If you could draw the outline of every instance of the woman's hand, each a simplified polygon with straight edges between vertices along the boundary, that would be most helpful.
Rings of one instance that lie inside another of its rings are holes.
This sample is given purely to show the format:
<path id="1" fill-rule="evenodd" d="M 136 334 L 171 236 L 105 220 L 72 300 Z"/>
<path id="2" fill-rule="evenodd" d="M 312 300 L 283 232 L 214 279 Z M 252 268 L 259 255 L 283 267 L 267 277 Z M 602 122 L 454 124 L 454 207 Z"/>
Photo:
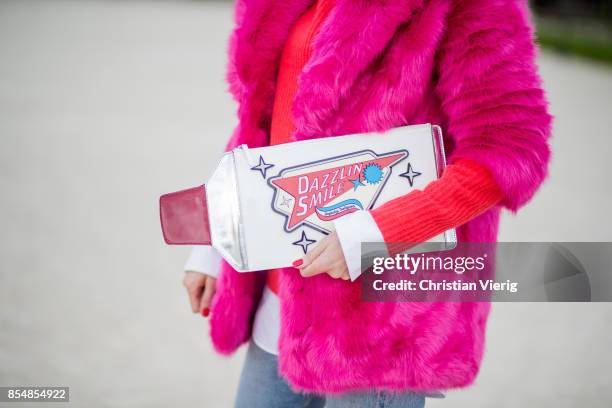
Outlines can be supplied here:
<path id="1" fill-rule="evenodd" d="M 333 232 L 318 243 L 315 248 L 301 259 L 296 260 L 293 264 L 300 272 L 303 277 L 311 277 L 325 272 L 333 278 L 347 280 L 349 279 L 348 267 L 346 263 L 340 242 L 336 233 Z"/>
<path id="2" fill-rule="evenodd" d="M 215 292 L 216 278 L 211 277 L 203 273 L 191 271 L 186 271 L 183 281 L 183 284 L 187 290 L 193 313 L 200 313 L 205 317 L 209 316 L 212 298 Z"/>

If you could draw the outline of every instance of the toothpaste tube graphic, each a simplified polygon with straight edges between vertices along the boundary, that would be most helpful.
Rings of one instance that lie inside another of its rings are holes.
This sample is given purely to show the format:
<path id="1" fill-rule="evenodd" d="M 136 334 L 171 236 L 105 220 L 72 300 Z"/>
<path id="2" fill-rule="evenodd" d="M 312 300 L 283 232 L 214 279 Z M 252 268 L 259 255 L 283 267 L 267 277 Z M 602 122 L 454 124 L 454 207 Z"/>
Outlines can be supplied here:
<path id="1" fill-rule="evenodd" d="M 243 145 L 225 154 L 206 185 L 165 195 L 160 198 L 160 216 L 165 240 L 169 244 L 213 245 L 237 271 L 253 271 L 290 266 L 291 262 L 313 248 L 315 244 L 334 229 L 334 220 L 355 212 L 374 208 L 392 199 L 424 187 L 441 176 L 445 163 L 440 128 L 428 124 L 396 128 L 383 133 L 370 133 L 324 138 L 253 149 Z M 452 247 L 456 241 L 454 230 L 450 230 L 431 240 Z"/>

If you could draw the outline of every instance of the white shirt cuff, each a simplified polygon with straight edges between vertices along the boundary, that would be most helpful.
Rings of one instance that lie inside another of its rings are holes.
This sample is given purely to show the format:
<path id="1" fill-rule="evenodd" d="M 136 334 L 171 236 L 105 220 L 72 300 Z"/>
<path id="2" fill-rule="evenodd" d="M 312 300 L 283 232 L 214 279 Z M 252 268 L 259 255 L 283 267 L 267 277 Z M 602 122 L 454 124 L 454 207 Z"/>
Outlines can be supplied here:
<path id="1" fill-rule="evenodd" d="M 184 267 L 184 271 L 193 271 L 203 273 L 216 278 L 220 274 L 221 260 L 221 255 L 211 246 L 194 246 Z"/>
<path id="2" fill-rule="evenodd" d="M 333 221 L 334 226 L 340 242 L 348 268 L 349 275 L 352 281 L 356 280 L 362 273 L 361 266 L 361 242 L 384 242 L 383 236 L 371 214 L 367 211 L 358 211 L 337 219 Z"/>

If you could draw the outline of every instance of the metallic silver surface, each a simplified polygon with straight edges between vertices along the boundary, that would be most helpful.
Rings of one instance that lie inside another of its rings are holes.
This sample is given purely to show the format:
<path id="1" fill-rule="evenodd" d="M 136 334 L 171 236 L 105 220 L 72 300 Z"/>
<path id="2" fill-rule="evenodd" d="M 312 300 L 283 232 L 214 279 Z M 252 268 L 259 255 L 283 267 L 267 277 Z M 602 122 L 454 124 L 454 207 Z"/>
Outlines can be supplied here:
<path id="1" fill-rule="evenodd" d="M 218 166 L 206 185 L 207 200 L 212 243 L 226 261 L 230 263 L 236 270 L 243 271 L 248 269 L 245 259 L 243 248 L 241 244 L 243 242 L 241 217 L 234 157 L 234 152 L 227 152 L 221 159 Z"/>
<path id="2" fill-rule="evenodd" d="M 438 173 L 438 177 L 441 177 L 444 169 L 446 166 L 446 156 L 444 148 L 443 135 L 441 127 L 437 125 L 432 125 L 432 135 L 434 147 L 437 169 Z M 455 229 L 450 229 L 444 233 L 446 244 L 446 250 L 454 249 L 457 245 L 457 238 Z"/>

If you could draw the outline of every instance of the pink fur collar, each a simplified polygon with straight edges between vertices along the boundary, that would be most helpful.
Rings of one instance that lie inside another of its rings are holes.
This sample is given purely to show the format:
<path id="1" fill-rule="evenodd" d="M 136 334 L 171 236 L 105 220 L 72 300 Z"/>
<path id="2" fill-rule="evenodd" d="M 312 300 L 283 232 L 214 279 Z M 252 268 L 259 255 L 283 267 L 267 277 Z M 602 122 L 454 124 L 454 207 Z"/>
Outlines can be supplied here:
<path id="1" fill-rule="evenodd" d="M 375 1 L 369 0 L 336 0 L 336 6 L 322 28 L 314 43 L 312 56 L 300 78 L 300 86 L 294 102 L 294 114 L 297 140 L 330 135 L 331 129 L 325 123 L 338 111 L 341 100 L 346 97 L 352 84 L 372 62 L 381 55 L 400 25 L 407 24 L 418 10 L 423 6 L 424 0 Z M 270 115 L 270 102 L 273 97 L 278 64 L 285 38 L 298 17 L 312 4 L 313 0 L 243 0 L 238 2 L 236 11 L 237 27 L 232 36 L 230 52 L 230 69 L 228 74 L 231 90 L 245 111 L 239 113 L 256 127 Z M 265 140 L 251 140 L 252 145 L 265 145 Z M 319 100 L 316 110 L 309 104 L 312 100 Z M 267 100 L 268 104 L 253 103 Z M 347 14 L 354 17 L 346 20 Z"/>

